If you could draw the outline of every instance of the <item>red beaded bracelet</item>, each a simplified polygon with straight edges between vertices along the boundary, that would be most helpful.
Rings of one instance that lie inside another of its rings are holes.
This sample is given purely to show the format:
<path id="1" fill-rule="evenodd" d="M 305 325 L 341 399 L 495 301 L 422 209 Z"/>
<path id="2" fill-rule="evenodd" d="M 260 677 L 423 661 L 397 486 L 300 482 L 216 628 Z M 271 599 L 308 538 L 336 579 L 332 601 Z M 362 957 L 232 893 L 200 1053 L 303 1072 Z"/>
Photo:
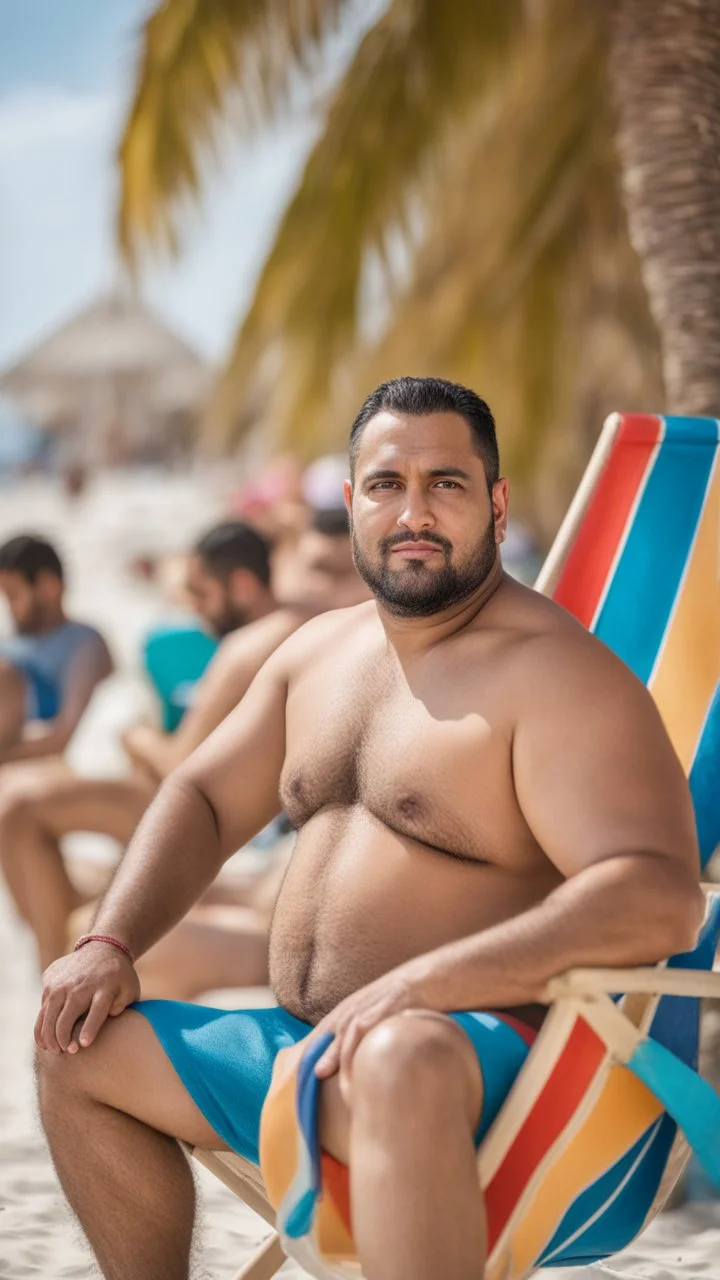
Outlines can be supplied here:
<path id="1" fill-rule="evenodd" d="M 133 965 L 136 959 L 128 946 L 119 940 L 111 936 L 99 934 L 88 934 L 80 937 L 75 944 L 73 950 L 77 951 L 90 942 L 101 942 L 113 946 L 123 952 L 129 959 Z"/>

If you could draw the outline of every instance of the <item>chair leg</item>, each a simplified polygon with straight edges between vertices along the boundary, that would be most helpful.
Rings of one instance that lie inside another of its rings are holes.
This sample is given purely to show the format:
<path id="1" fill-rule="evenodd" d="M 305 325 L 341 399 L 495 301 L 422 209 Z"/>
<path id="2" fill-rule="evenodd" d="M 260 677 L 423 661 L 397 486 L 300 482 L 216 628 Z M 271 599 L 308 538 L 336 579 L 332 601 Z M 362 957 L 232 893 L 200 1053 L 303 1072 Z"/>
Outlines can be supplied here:
<path id="1" fill-rule="evenodd" d="M 241 1269 L 233 1280 L 271 1280 L 276 1274 L 286 1260 L 286 1256 L 282 1248 L 278 1232 L 273 1232 L 269 1238 L 264 1242 L 253 1256 Z"/>

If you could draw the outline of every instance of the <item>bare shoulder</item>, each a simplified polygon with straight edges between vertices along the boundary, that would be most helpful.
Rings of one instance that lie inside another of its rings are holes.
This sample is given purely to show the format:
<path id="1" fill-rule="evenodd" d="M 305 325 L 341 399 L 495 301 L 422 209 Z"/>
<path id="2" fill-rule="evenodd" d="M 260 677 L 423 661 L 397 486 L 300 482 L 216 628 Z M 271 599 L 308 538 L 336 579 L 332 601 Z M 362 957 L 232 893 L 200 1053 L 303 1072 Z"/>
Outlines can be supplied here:
<path id="1" fill-rule="evenodd" d="M 570 705 L 592 707 L 599 713 L 623 720 L 639 715 L 649 715 L 653 721 L 659 720 L 654 703 L 645 685 L 607 645 L 590 632 L 561 606 L 526 587 L 522 608 L 528 625 L 519 629 L 518 659 L 526 705 L 537 703 L 545 710 L 551 701 L 555 706 Z"/>
<path id="2" fill-rule="evenodd" d="M 553 860 L 565 873 L 620 850 L 652 851 L 697 869 L 695 826 L 689 788 L 678 758 L 658 710 L 647 688 L 606 645 L 552 601 L 536 596 L 522 603 L 536 623 L 519 630 L 507 684 L 513 711 L 513 775 L 519 803 L 542 849 L 553 852 Z"/>
<path id="3" fill-rule="evenodd" d="M 348 647 L 357 645 L 361 648 L 383 633 L 374 601 L 367 601 L 357 605 L 325 612 L 311 619 L 299 627 L 283 647 L 283 658 L 291 675 L 297 675 L 310 666 L 322 661 L 324 655 L 330 650 L 336 650 L 338 646 Z"/>
<path id="4" fill-rule="evenodd" d="M 510 580 L 488 610 L 488 626 L 476 632 L 477 643 L 489 631 L 497 636 L 498 647 L 508 665 L 508 675 L 521 697 L 521 702 L 525 709 L 536 704 L 546 710 L 549 703 L 557 704 L 567 700 L 607 705 L 603 700 L 610 699 L 613 711 L 621 710 L 614 699 L 630 710 L 639 706 L 655 707 L 644 685 L 616 655 L 560 605 L 530 588 Z"/>

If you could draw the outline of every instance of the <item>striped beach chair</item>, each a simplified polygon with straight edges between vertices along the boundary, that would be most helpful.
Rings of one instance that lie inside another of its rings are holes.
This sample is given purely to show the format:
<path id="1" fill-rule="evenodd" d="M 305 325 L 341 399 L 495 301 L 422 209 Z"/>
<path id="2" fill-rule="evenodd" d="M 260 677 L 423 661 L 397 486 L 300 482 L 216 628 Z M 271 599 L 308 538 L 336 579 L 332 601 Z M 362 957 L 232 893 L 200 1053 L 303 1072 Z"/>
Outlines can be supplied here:
<path id="1" fill-rule="evenodd" d="M 710 893 L 705 923 L 694 951 L 657 966 L 623 970 L 575 970 L 553 979 L 545 994 L 551 1010 L 509 1097 L 478 1152 L 478 1176 L 487 1215 L 489 1246 L 486 1280 L 522 1280 L 544 1267 L 579 1266 L 607 1258 L 629 1244 L 662 1207 L 692 1148 L 712 1179 L 720 1184 L 720 1099 L 697 1073 L 700 997 L 720 995 L 720 976 L 711 972 L 720 930 L 720 901 Z M 717 420 L 635 415 L 610 417 L 537 585 L 574 614 L 628 663 L 653 694 L 692 787 L 703 866 L 720 841 L 720 436 Z M 317 1280 L 360 1275 L 351 1232 L 347 1171 L 318 1149 L 310 1101 L 312 1074 L 301 1065 L 296 1076 L 271 1092 L 263 1122 L 262 1173 L 236 1156 L 207 1152 L 194 1153 L 244 1199 L 278 1229 L 239 1274 L 249 1280 L 269 1280 L 289 1253 Z"/>

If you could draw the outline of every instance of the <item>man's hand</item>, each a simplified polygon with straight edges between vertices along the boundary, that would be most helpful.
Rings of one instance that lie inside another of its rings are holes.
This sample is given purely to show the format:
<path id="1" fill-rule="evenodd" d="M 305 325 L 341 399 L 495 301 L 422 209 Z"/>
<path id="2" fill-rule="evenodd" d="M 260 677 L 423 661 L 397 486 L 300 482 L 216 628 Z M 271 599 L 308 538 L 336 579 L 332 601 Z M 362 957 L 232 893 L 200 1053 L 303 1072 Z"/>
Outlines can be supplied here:
<path id="1" fill-rule="evenodd" d="M 65 1052 L 73 1053 L 92 1044 L 108 1016 L 117 1016 L 140 996 L 140 983 L 133 964 L 120 950 L 106 943 L 90 942 L 77 951 L 54 962 L 43 975 L 43 990 L 41 1007 L 36 1021 L 34 1035 L 38 1048 L 57 1054 Z"/>
<path id="2" fill-rule="evenodd" d="M 315 1074 L 325 1080 L 339 1071 L 341 1089 L 344 1096 L 348 1096 L 353 1057 L 364 1036 L 382 1021 L 407 1010 L 429 1008 L 428 1002 L 421 995 L 419 981 L 411 962 L 393 970 L 349 996 L 318 1024 L 313 1033 L 314 1040 L 327 1033 L 334 1034 L 334 1040 L 316 1064 Z"/>

